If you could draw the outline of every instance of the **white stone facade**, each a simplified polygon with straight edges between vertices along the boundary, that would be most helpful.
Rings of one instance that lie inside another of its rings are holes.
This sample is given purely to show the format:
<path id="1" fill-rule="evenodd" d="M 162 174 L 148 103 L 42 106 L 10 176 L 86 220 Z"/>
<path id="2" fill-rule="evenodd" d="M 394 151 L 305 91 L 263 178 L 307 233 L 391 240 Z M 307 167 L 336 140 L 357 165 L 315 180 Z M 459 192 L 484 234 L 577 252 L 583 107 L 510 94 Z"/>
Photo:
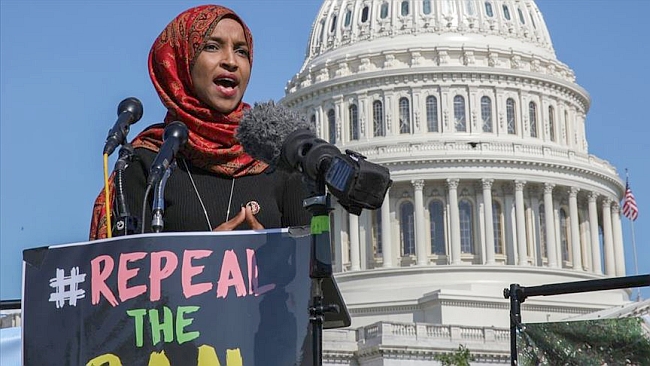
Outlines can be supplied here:
<path id="1" fill-rule="evenodd" d="M 394 182 L 381 209 L 354 217 L 338 206 L 332 217 L 336 278 L 353 318 L 353 329 L 330 333 L 325 344 L 327 363 L 369 365 L 419 365 L 431 361 L 431 355 L 465 344 L 484 362 L 508 362 L 509 338 L 503 335 L 509 325 L 509 304 L 501 292 L 513 282 L 525 286 L 625 275 L 623 243 L 619 205 L 625 188 L 613 165 L 589 153 L 584 126 L 591 101 L 587 92 L 577 84 L 573 71 L 557 59 L 543 18 L 533 0 L 325 0 L 315 19 L 304 65 L 287 85 L 283 103 L 303 112 L 316 124 L 319 134 L 343 150 L 351 149 L 389 168 Z M 558 320 L 627 303 L 628 293 L 623 290 L 528 299 L 522 306 L 524 322 Z"/>

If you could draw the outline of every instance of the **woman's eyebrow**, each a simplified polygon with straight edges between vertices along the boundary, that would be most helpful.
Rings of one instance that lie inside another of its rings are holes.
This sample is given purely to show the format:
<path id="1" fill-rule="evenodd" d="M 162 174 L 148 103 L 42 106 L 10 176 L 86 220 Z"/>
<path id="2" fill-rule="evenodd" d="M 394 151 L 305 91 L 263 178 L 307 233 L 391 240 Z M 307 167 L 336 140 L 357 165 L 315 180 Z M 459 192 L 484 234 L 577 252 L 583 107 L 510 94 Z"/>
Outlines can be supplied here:
<path id="1" fill-rule="evenodd" d="M 215 36 L 209 36 L 207 39 L 207 41 L 214 41 L 221 44 L 227 43 L 227 42 L 224 38 Z M 247 46 L 247 42 L 244 40 L 240 40 L 238 41 L 234 41 L 234 46 Z"/>

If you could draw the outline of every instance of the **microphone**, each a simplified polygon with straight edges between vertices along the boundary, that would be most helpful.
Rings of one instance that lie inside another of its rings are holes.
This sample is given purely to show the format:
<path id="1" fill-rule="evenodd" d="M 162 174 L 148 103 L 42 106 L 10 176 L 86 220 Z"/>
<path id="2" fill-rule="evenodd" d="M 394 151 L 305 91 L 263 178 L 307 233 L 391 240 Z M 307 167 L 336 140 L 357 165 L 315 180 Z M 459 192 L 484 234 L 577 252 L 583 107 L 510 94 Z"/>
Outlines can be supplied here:
<path id="1" fill-rule="evenodd" d="M 315 136 L 315 127 L 304 118 L 304 116 L 291 109 L 276 105 L 272 100 L 265 103 L 255 103 L 253 107 L 244 113 L 237 130 L 236 137 L 240 142 L 247 153 L 256 159 L 260 160 L 270 165 L 273 169 L 277 167 L 291 169 L 290 167 L 282 164 L 281 158 L 282 147 L 288 136 L 296 130 L 307 130 L 304 132 Z"/>
<path id="2" fill-rule="evenodd" d="M 245 112 L 239 125 L 236 135 L 245 151 L 253 157 L 268 163 L 271 167 L 291 171 L 300 171 L 313 182 L 324 182 L 343 207 L 351 213 L 359 215 L 363 208 L 374 209 L 381 207 L 386 193 L 392 183 L 388 169 L 380 165 L 369 162 L 361 154 L 348 150 L 343 155 L 336 146 L 317 137 L 311 124 L 299 113 L 270 101 L 266 103 L 255 103 L 251 109 Z"/>
<path id="3" fill-rule="evenodd" d="M 170 165 L 173 161 L 177 152 L 188 140 L 188 130 L 185 124 L 179 121 L 174 121 L 165 127 L 163 137 L 163 143 L 157 155 L 150 168 L 150 172 L 148 178 L 147 186 L 152 186 L 160 182 Z"/>
<path id="4" fill-rule="evenodd" d="M 129 97 L 120 102 L 117 110 L 118 118 L 114 126 L 109 131 L 107 136 L 103 153 L 109 155 L 113 153 L 117 146 L 123 144 L 129 131 L 131 125 L 137 122 L 143 116 L 143 110 L 142 103 L 137 98 Z"/>
<path id="5" fill-rule="evenodd" d="M 167 180 L 171 174 L 176 165 L 175 160 L 165 171 L 161 180 L 156 186 L 154 191 L 154 195 L 152 207 L 152 230 L 157 233 L 162 231 L 164 227 L 164 208 L 165 210 L 164 201 L 164 193 L 165 187 Z"/>

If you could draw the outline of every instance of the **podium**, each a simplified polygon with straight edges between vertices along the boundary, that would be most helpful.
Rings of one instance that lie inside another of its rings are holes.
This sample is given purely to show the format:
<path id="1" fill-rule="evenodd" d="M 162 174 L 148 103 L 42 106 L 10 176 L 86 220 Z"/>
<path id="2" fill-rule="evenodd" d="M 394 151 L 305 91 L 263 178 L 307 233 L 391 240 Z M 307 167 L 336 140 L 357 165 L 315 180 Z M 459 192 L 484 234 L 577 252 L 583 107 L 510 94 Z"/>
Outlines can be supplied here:
<path id="1" fill-rule="evenodd" d="M 312 365 L 312 354 L 310 312 L 314 282 L 309 274 L 312 237 L 307 230 L 272 229 L 257 231 L 141 234 L 94 241 L 24 250 L 23 325 L 23 362 L 25 366 L 52 364 L 108 366 L 121 365 L 255 365 Z M 334 279 L 320 281 L 324 303 L 338 305 L 340 312 L 324 314 L 323 329 L 350 326 L 350 318 Z"/>

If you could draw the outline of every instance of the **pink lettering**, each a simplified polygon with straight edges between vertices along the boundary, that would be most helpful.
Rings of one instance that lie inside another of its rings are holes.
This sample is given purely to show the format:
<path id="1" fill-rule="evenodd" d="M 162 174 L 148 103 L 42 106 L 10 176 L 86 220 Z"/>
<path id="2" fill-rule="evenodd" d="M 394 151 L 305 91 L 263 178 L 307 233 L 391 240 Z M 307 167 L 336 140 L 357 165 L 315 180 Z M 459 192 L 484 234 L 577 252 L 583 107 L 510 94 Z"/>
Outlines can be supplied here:
<path id="1" fill-rule="evenodd" d="M 164 279 L 169 277 L 178 266 L 178 259 L 175 253 L 168 251 L 163 251 L 159 252 L 155 252 L 151 253 L 150 287 L 150 301 L 158 301 L 161 297 L 161 281 Z M 164 258 L 165 264 L 162 268 L 162 262 Z"/>
<path id="2" fill-rule="evenodd" d="M 110 275 L 114 267 L 114 261 L 109 255 L 102 255 L 91 260 L 91 303 L 96 306 L 100 300 L 100 296 L 102 296 L 114 307 L 118 305 L 118 303 L 114 295 L 105 282 Z"/>
<path id="3" fill-rule="evenodd" d="M 204 283 L 192 284 L 192 277 L 193 277 L 203 272 L 204 266 L 192 266 L 192 259 L 196 258 L 197 259 L 207 257 L 213 253 L 209 250 L 185 250 L 183 256 L 183 262 L 181 271 L 182 273 L 182 281 L 183 295 L 187 298 L 204 293 L 211 290 L 213 286 L 212 283 Z"/>
<path id="4" fill-rule="evenodd" d="M 137 261 L 145 257 L 148 254 L 144 252 L 135 252 L 133 253 L 129 253 L 121 254 L 120 256 L 118 268 L 118 293 L 119 297 L 122 302 L 135 297 L 144 293 L 147 291 L 147 285 L 142 285 L 128 287 L 128 281 L 136 276 L 141 269 L 137 268 L 129 269 L 127 266 L 129 262 Z"/>
<path id="5" fill-rule="evenodd" d="M 235 287 L 237 297 L 245 296 L 247 292 L 237 257 L 233 250 L 226 250 L 224 253 L 220 275 L 217 287 L 217 298 L 226 298 L 230 285 Z"/>
<path id="6" fill-rule="evenodd" d="M 274 284 L 269 284 L 259 287 L 258 288 L 259 276 L 259 272 L 256 261 L 255 251 L 251 249 L 246 249 L 247 256 L 248 272 L 249 290 L 249 294 L 252 295 L 259 296 L 269 291 L 273 290 L 277 286 Z"/>

